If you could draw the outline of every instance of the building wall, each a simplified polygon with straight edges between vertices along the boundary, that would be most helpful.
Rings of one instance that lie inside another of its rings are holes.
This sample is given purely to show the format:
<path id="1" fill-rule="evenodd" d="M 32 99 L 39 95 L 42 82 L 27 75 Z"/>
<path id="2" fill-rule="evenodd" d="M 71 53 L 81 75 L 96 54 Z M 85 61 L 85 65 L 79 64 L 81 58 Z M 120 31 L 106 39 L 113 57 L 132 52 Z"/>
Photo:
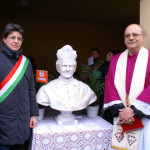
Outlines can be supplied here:
<path id="1" fill-rule="evenodd" d="M 150 0 L 140 0 L 140 25 L 142 25 L 145 30 L 147 35 L 146 39 L 144 43 L 144 46 L 148 49 L 150 49 Z"/>
<path id="2" fill-rule="evenodd" d="M 101 51 L 101 58 L 105 60 L 105 55 L 108 49 L 120 50 L 120 51 L 124 49 L 125 47 L 123 41 L 123 34 L 125 26 L 125 25 L 118 24 L 118 25 L 105 23 L 105 24 L 92 23 L 86 22 L 88 23 L 74 22 L 53 22 L 49 21 L 23 20 L 17 20 L 11 19 L 9 20 L 1 20 L 0 29 L 0 35 L 1 35 L 4 28 L 7 23 L 11 22 L 19 24 L 24 28 L 25 34 L 23 45 L 23 49 L 24 55 L 28 56 L 32 56 L 35 60 L 38 69 L 48 70 L 51 74 L 56 74 L 55 64 L 57 57 L 56 59 L 56 54 L 57 50 L 67 44 L 71 45 L 77 52 L 78 55 L 77 60 L 78 64 L 77 71 L 78 73 L 80 68 L 80 62 L 85 63 L 87 62 L 87 58 L 90 57 L 90 50 L 92 47 L 96 47 L 100 49 Z"/>

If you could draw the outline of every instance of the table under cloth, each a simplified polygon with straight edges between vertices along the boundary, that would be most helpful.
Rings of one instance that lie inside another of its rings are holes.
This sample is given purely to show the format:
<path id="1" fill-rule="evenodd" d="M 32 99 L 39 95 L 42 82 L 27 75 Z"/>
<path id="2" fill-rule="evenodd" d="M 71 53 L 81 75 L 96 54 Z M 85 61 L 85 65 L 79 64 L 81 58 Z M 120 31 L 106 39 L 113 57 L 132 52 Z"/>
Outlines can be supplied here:
<path id="1" fill-rule="evenodd" d="M 86 116 L 77 116 L 75 117 L 79 120 L 77 125 L 65 125 L 59 126 L 56 122 L 54 118 L 55 117 L 50 117 L 44 118 L 44 120 L 39 121 L 37 125 L 33 130 L 32 141 L 32 150 L 111 150 L 111 144 L 112 128 L 113 128 L 112 124 L 111 124 L 100 117 L 93 118 L 89 118 Z"/>

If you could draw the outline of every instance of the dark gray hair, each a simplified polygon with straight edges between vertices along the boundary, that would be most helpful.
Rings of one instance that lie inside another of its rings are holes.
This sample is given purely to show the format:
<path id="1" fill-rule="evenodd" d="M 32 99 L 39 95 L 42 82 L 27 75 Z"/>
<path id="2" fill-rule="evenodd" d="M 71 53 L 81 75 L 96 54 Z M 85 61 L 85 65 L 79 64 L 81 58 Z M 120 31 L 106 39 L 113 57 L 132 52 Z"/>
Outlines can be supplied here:
<path id="1" fill-rule="evenodd" d="M 2 38 L 7 38 L 8 34 L 14 31 L 18 31 L 22 36 L 23 38 L 24 32 L 23 28 L 19 25 L 17 24 L 10 23 L 8 24 L 7 24 L 4 31 L 2 35 L 4 37 Z"/>

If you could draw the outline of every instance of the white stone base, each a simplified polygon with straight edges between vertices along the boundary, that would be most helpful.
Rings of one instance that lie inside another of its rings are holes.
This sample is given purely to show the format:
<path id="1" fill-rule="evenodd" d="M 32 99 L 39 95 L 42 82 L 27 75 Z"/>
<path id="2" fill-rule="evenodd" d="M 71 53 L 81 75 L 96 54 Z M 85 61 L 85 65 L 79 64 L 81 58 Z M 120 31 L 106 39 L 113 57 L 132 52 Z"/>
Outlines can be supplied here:
<path id="1" fill-rule="evenodd" d="M 61 111 L 61 112 L 57 117 L 56 115 L 55 119 L 58 125 L 69 125 L 78 124 L 78 121 L 72 113 L 72 111 Z"/>

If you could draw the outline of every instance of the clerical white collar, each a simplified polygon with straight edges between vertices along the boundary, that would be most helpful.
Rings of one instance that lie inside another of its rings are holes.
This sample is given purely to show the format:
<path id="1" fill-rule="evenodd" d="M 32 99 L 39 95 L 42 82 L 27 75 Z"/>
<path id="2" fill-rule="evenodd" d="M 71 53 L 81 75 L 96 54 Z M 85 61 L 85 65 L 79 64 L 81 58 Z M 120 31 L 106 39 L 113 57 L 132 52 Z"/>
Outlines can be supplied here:
<path id="1" fill-rule="evenodd" d="M 133 55 L 129 52 L 128 52 L 131 57 Z"/>
<path id="2" fill-rule="evenodd" d="M 132 56 L 136 54 L 139 53 L 139 52 L 142 48 L 141 46 L 141 49 L 137 52 L 133 54 L 130 53 L 128 49 L 128 53 L 131 57 Z"/>

